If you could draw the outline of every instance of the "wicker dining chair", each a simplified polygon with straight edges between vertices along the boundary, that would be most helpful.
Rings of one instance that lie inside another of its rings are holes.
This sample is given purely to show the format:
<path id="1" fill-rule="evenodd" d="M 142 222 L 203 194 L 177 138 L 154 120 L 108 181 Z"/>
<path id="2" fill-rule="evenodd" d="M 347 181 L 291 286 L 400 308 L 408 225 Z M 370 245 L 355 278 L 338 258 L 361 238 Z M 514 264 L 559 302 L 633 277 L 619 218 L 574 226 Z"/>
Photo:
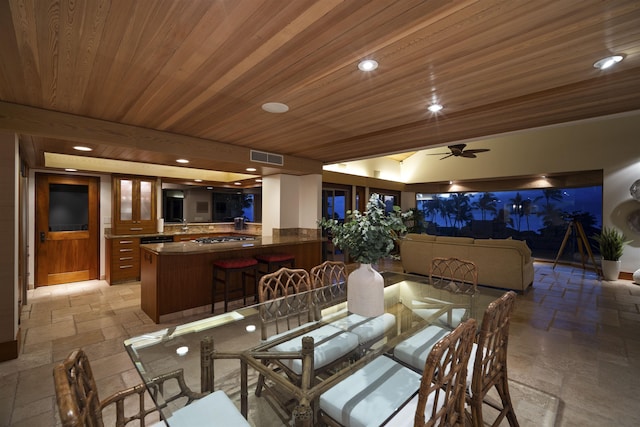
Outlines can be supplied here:
<path id="1" fill-rule="evenodd" d="M 440 257 L 433 257 L 431 264 L 431 268 L 429 277 L 431 285 L 437 288 L 441 288 L 446 289 L 452 292 L 463 293 L 474 293 L 477 291 L 478 279 L 478 273 L 476 265 L 471 261 L 464 260 L 453 257 L 446 258 Z"/>
<path id="2" fill-rule="evenodd" d="M 158 409 L 154 406 L 146 409 L 144 395 L 147 389 L 144 384 L 139 384 L 116 393 L 101 401 L 98 396 L 98 392 L 88 358 L 83 350 L 79 349 L 74 351 L 61 363 L 54 368 L 54 378 L 56 395 L 60 416 L 63 426 L 103 426 L 102 412 L 110 405 L 115 405 L 116 415 L 116 426 L 123 426 L 132 421 L 139 420 L 141 426 L 145 426 L 145 417 Z M 169 401 L 175 400 L 182 397 L 186 397 L 188 403 L 205 395 L 194 392 L 189 389 L 184 380 L 182 370 L 178 370 L 155 379 L 157 387 L 163 387 L 166 381 L 175 380 L 179 386 L 180 392 Z M 139 409 L 137 413 L 125 417 L 124 409 L 125 401 L 130 396 L 139 401 Z"/>
<path id="3" fill-rule="evenodd" d="M 312 298 L 310 294 L 304 294 L 305 291 L 311 290 L 312 286 L 308 272 L 303 269 L 291 269 L 284 267 L 276 271 L 262 276 L 258 285 L 258 298 L 260 305 L 261 337 L 264 341 L 273 335 L 282 333 L 313 320 L 314 316 L 312 304 Z"/>
<path id="4" fill-rule="evenodd" d="M 56 397 L 62 427 L 104 427 L 103 413 L 113 408 L 116 416 L 115 427 L 122 427 L 135 420 L 140 427 L 148 425 L 147 416 L 159 410 L 157 406 L 145 407 L 145 393 L 148 387 L 143 384 L 139 384 L 116 393 L 101 401 L 98 392 L 88 357 L 82 349 L 73 351 L 64 361 L 54 367 L 53 373 Z M 160 391 L 163 395 L 163 407 L 178 399 L 184 399 L 184 407 L 174 412 L 173 416 L 177 416 L 176 425 L 187 425 L 193 421 L 218 415 L 223 419 L 234 421 L 236 426 L 250 426 L 224 392 L 204 393 L 193 392 L 186 384 L 182 368 L 159 376 L 149 381 L 149 388 L 153 396 Z M 138 411 L 132 414 L 128 412 L 132 410 L 126 403 L 137 401 Z M 167 391 L 170 387 L 172 391 L 177 390 L 175 394 L 168 395 Z M 161 421 L 158 425 L 164 425 Z"/>
<path id="5" fill-rule="evenodd" d="M 505 415 L 511 427 L 519 426 L 509 392 L 507 366 L 507 351 L 510 320 L 515 305 L 516 293 L 510 290 L 489 305 L 484 314 L 480 331 L 470 359 L 468 370 L 472 376 L 470 390 L 467 400 L 471 408 L 470 416 L 473 426 L 478 427 L 484 426 L 483 403 L 495 408 L 500 413 L 491 426 L 499 426 Z M 500 403 L 486 399 L 487 393 L 495 386 L 501 401 Z"/>
<path id="6" fill-rule="evenodd" d="M 321 310 L 342 301 L 346 301 L 347 293 L 347 270 L 344 262 L 336 261 L 326 261 L 321 264 L 313 267 L 310 271 L 310 277 L 314 293 L 314 301 L 316 320 L 321 318 Z"/>
<path id="7" fill-rule="evenodd" d="M 316 342 L 315 356 L 313 373 L 314 377 L 343 360 L 356 350 L 359 344 L 357 335 L 342 330 L 332 325 L 319 325 L 315 320 L 315 308 L 312 292 L 304 292 L 312 288 L 308 272 L 303 269 L 290 269 L 283 267 L 277 271 L 261 277 L 258 287 L 259 303 L 259 313 L 261 324 L 261 337 L 266 351 L 272 351 L 275 355 L 279 352 L 297 352 L 302 348 L 302 336 L 311 336 Z M 289 359 L 263 358 L 263 363 L 276 371 L 284 373 L 295 385 L 302 381 L 303 372 L 300 359 Z M 287 407 L 289 402 L 281 397 L 276 387 L 267 387 L 264 374 L 259 374 L 255 395 L 260 396 L 264 388 L 281 407 Z M 291 339 L 290 334 L 294 329 L 300 333 Z"/>
<path id="8" fill-rule="evenodd" d="M 321 421 L 330 426 L 379 425 L 384 423 L 388 426 L 409 425 L 408 420 L 414 420 L 414 426 L 463 426 L 465 419 L 464 411 L 467 368 L 477 324 L 473 318 L 461 324 L 452 332 L 438 341 L 433 347 L 428 357 L 421 376 L 414 371 L 384 355 L 379 356 L 363 367 L 322 394 L 319 400 L 319 416 Z M 395 411 L 401 406 L 400 412 Z"/>

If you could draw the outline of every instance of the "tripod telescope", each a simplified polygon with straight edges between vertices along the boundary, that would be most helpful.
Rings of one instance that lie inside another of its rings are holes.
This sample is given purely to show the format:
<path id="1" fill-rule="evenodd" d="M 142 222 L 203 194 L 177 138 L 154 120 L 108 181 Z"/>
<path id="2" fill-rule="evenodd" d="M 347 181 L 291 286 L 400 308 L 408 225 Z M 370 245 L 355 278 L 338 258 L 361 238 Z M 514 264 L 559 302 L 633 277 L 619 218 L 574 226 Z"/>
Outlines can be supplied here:
<path id="1" fill-rule="evenodd" d="M 594 259 L 593 254 L 582 225 L 578 219 L 574 216 L 571 216 L 569 224 L 561 245 L 554 262 L 553 270 L 557 264 L 559 259 L 562 254 L 571 235 L 574 231 L 576 236 L 578 249 L 581 257 L 582 268 L 586 270 L 585 259 L 585 254 L 583 248 L 585 248 L 591 262 L 593 263 L 596 273 L 601 277 L 601 272 Z"/>

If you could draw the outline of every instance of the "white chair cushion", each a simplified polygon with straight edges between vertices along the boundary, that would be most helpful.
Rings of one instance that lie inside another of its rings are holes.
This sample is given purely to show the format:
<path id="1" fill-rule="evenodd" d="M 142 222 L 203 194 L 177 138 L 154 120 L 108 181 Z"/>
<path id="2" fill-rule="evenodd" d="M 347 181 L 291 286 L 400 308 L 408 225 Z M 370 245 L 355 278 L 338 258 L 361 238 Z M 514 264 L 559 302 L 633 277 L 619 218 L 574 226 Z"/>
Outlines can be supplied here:
<path id="1" fill-rule="evenodd" d="M 237 427 L 250 426 L 250 425 L 234 404 L 223 391 L 218 390 L 200 399 L 196 400 L 190 404 L 173 412 L 167 421 L 170 427 L 231 426 Z M 162 421 L 157 425 L 164 425 Z"/>
<path id="2" fill-rule="evenodd" d="M 321 368 L 331 363 L 348 354 L 357 348 L 359 343 L 359 339 L 357 335 L 349 332 L 345 332 L 331 325 L 326 325 L 303 334 L 314 338 L 314 368 Z M 303 335 L 274 346 L 269 351 L 297 352 L 301 350 Z M 280 361 L 297 374 L 302 374 L 302 361 L 299 359 L 284 359 Z"/>
<path id="3" fill-rule="evenodd" d="M 460 324 L 466 313 L 466 310 L 462 308 L 454 308 L 450 309 L 449 313 L 442 314 L 437 320 L 446 325 L 453 328 L 457 327 Z M 425 308 L 414 308 L 413 311 L 416 314 L 426 320 L 435 321 L 432 318 L 440 309 Z M 451 317 L 449 320 L 449 314 Z"/>
<path id="4" fill-rule="evenodd" d="M 413 427 L 419 396 L 416 395 L 390 420 L 385 425 L 385 427 Z M 433 392 L 429 394 L 425 408 L 425 419 L 427 420 L 431 419 L 431 415 L 435 398 Z M 445 393 L 440 393 L 438 397 L 437 410 L 438 410 L 444 405 Z"/>
<path id="5" fill-rule="evenodd" d="M 421 376 L 417 373 L 384 355 L 376 358 L 367 365 L 331 388 L 321 395 L 319 403 L 320 409 L 345 426 L 352 427 L 378 426 L 391 415 L 419 389 Z"/>
<path id="6" fill-rule="evenodd" d="M 363 316 L 356 314 L 351 314 L 341 319 L 331 322 L 331 325 L 336 327 L 344 331 L 351 332 L 358 336 L 360 344 L 363 344 L 375 339 L 382 337 L 386 331 L 393 327 L 396 323 L 396 319 L 394 315 L 389 313 L 383 313 L 385 314 L 372 318 Z"/>
<path id="7" fill-rule="evenodd" d="M 317 323 L 319 323 L 315 321 L 313 322 L 309 322 L 302 324 L 298 326 L 271 336 L 267 338 L 264 342 L 269 342 L 277 339 L 281 337 L 298 331 L 312 326 Z"/>
<path id="8" fill-rule="evenodd" d="M 478 345 L 474 342 L 472 345 L 472 347 L 467 367 L 467 374 L 466 383 L 468 391 L 472 396 L 472 392 L 471 388 L 472 382 L 475 363 L 476 353 L 477 353 Z M 486 354 L 486 347 L 483 351 L 483 359 Z"/>
<path id="9" fill-rule="evenodd" d="M 430 325 L 397 345 L 394 350 L 394 357 L 403 362 L 413 367 L 419 371 L 423 370 L 428 356 L 432 348 L 438 341 L 451 332 L 450 330 L 434 325 Z"/>

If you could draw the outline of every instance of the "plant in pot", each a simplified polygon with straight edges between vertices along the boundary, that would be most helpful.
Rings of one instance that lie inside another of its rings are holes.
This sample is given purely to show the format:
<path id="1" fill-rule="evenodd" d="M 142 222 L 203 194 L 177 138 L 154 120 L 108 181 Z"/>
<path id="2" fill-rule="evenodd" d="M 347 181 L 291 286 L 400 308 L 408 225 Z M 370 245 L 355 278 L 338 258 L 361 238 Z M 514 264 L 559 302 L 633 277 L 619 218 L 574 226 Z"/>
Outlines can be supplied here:
<path id="1" fill-rule="evenodd" d="M 614 228 L 603 227 L 601 233 L 594 235 L 593 238 L 598 244 L 602 260 L 601 261 L 602 270 L 604 279 L 608 281 L 617 280 L 620 272 L 620 258 L 623 253 L 624 246 L 630 243 L 623 234 Z"/>
<path id="2" fill-rule="evenodd" d="M 389 255 L 394 248 L 394 242 L 407 230 L 403 220 L 410 218 L 411 212 L 402 213 L 398 206 L 394 206 L 390 213 L 385 213 L 385 205 L 378 194 L 372 193 L 363 214 L 357 210 L 348 211 L 344 224 L 335 219 L 323 219 L 319 222 L 319 226 L 329 231 L 334 245 L 348 253 L 360 266 L 347 277 L 347 304 L 350 312 L 368 317 L 378 316 L 384 313 L 384 282 L 382 276 L 372 268 L 371 264 L 375 263 L 382 258 Z"/>

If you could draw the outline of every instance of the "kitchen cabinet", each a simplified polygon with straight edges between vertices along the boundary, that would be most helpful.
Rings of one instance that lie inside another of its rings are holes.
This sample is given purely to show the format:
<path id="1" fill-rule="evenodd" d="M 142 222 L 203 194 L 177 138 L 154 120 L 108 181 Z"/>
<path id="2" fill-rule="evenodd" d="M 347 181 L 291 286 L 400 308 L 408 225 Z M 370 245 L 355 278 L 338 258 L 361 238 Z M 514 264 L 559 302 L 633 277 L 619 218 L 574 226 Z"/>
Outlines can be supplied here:
<path id="1" fill-rule="evenodd" d="M 156 212 L 156 179 L 143 177 L 113 176 L 112 181 L 112 233 L 116 235 L 121 234 L 135 234 L 152 233 L 156 232 L 157 213 Z"/>
<path id="2" fill-rule="evenodd" d="M 140 239 L 135 237 L 124 237 L 118 238 L 107 239 L 106 244 L 106 281 L 111 284 L 121 282 L 140 280 Z"/>

